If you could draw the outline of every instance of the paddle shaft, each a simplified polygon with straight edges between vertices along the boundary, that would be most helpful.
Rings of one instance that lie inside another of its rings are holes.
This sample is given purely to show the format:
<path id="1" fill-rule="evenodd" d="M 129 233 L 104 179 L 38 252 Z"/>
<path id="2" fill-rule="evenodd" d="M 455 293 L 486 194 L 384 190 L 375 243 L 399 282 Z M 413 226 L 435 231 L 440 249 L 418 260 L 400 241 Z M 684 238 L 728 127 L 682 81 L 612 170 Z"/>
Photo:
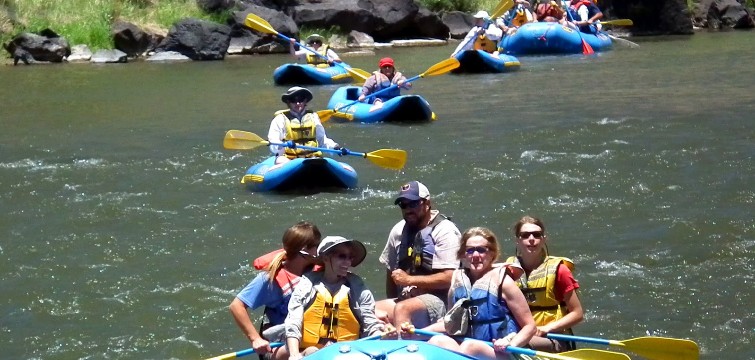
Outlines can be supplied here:
<path id="1" fill-rule="evenodd" d="M 252 347 L 248 349 L 243 350 L 236 352 L 230 353 L 206 359 L 207 360 L 223 360 L 241 357 L 255 353 L 255 351 Z M 277 342 L 275 343 L 271 343 L 269 344 L 271 348 L 275 348 L 283 346 L 283 343 Z"/>
<path id="2" fill-rule="evenodd" d="M 276 143 L 267 141 L 268 145 L 273 145 L 285 147 L 298 148 L 309 150 L 317 151 L 326 152 L 337 154 L 343 154 L 341 150 L 338 150 L 318 147 L 314 147 L 302 145 L 289 146 L 285 143 Z M 347 155 L 357 156 L 366 158 L 367 156 L 365 153 L 355 152 L 349 150 Z"/>
<path id="3" fill-rule="evenodd" d="M 562 341 L 570 341 L 590 343 L 604 345 L 617 345 L 610 340 L 604 339 L 587 337 L 558 334 L 548 333 L 546 338 Z"/>
<path id="4" fill-rule="evenodd" d="M 397 84 L 393 84 L 387 88 L 383 89 L 371 94 L 367 95 L 364 100 L 366 100 L 388 92 L 395 89 L 399 87 Z M 333 111 L 337 112 L 340 110 L 360 102 L 360 100 L 356 100 L 349 103 L 333 109 Z M 424 74 L 420 74 L 406 80 L 402 85 L 402 86 L 418 79 L 424 76 Z"/>
<path id="5" fill-rule="evenodd" d="M 581 33 L 579 26 L 578 25 L 576 31 L 582 43 L 583 47 L 583 54 L 585 55 L 589 55 L 594 53 L 594 51 L 590 45 L 585 41 Z M 575 21 L 571 13 L 568 8 L 564 10 L 566 13 L 570 21 L 574 23 Z"/>
<path id="6" fill-rule="evenodd" d="M 512 353 L 531 356 L 542 356 L 551 358 L 555 359 L 572 360 L 573 358 L 556 354 L 546 353 L 529 349 L 511 346 L 507 346 L 506 349 L 507 352 Z M 436 332 L 419 329 L 414 329 L 414 333 L 422 335 L 428 336 L 445 335 L 440 333 Z M 481 341 L 492 347 L 494 344 L 488 341 Z M 475 340 L 477 339 L 465 338 L 463 340 Z"/>

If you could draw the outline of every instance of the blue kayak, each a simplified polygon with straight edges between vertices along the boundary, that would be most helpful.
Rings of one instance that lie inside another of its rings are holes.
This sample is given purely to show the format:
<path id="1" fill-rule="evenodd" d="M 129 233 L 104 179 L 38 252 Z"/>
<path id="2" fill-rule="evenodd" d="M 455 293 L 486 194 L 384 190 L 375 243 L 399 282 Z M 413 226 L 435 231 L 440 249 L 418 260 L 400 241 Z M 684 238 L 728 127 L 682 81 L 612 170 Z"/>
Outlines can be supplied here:
<path id="1" fill-rule="evenodd" d="M 354 188 L 357 184 L 357 173 L 351 166 L 327 157 L 317 158 L 297 158 L 283 164 L 275 165 L 275 157 L 273 156 L 249 168 L 241 181 L 252 191 L 284 191 L 306 189 L 341 188 Z"/>
<path id="2" fill-rule="evenodd" d="M 429 344 L 423 341 L 411 340 L 354 340 L 356 341 L 340 342 L 325 347 L 308 356 L 303 358 L 307 360 L 372 360 L 376 359 L 387 360 L 475 360 L 475 358 L 459 353 Z M 532 359 L 527 356 L 519 356 L 511 355 L 510 359 Z"/>
<path id="3" fill-rule="evenodd" d="M 451 72 L 456 73 L 501 73 L 517 70 L 521 67 L 518 59 L 512 55 L 500 54 L 497 56 L 482 50 L 468 50 L 457 53 L 455 57 L 460 62 L 460 66 Z"/>
<path id="4" fill-rule="evenodd" d="M 541 54 L 579 54 L 583 53 L 582 40 L 583 38 L 592 48 L 596 52 L 608 50 L 612 47 L 612 40 L 606 35 L 602 33 L 594 34 L 584 33 L 555 22 L 538 22 L 534 23 L 527 23 L 523 25 L 512 35 L 504 37 L 500 45 L 504 52 L 508 54 L 524 55 Z"/>
<path id="5" fill-rule="evenodd" d="M 320 67 L 306 64 L 289 63 L 280 66 L 274 70 L 273 75 L 274 82 L 279 85 L 323 85 L 343 83 L 348 83 L 352 81 L 352 78 L 343 66 L 328 66 Z"/>
<path id="6" fill-rule="evenodd" d="M 330 109 L 339 109 L 333 116 L 333 119 L 345 120 L 365 123 L 388 122 L 415 122 L 435 120 L 435 114 L 431 111 L 429 103 L 422 97 L 418 95 L 401 95 L 383 102 L 382 105 L 376 106 L 362 102 L 355 102 L 361 94 L 362 87 L 352 86 L 345 86 L 337 89 L 331 97 L 327 106 Z M 341 108 L 343 106 L 351 103 L 351 105 Z"/>

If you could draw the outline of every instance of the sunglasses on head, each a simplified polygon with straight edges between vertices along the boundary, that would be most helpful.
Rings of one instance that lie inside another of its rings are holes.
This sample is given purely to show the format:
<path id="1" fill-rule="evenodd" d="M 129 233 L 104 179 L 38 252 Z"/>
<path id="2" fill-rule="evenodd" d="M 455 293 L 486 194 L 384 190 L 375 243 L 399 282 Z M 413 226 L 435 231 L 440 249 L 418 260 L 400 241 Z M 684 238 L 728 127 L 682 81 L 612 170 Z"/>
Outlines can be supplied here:
<path id="1" fill-rule="evenodd" d="M 517 236 L 521 239 L 527 239 L 531 236 L 532 236 L 536 239 L 541 239 L 543 236 L 543 232 L 541 231 L 534 231 L 530 232 L 520 232 Z"/>
<path id="2" fill-rule="evenodd" d="M 482 255 L 483 254 L 487 253 L 489 250 L 488 248 L 483 246 L 478 246 L 480 247 L 470 247 L 466 249 L 466 254 L 468 255 L 472 255 L 476 252 Z"/>
<path id="3" fill-rule="evenodd" d="M 317 257 L 313 255 L 303 249 L 301 250 L 299 250 L 299 254 L 306 258 L 313 258 Z"/>
<path id="4" fill-rule="evenodd" d="M 413 209 L 418 207 L 421 204 L 422 200 L 414 200 L 412 201 L 405 201 L 400 202 L 397 204 L 401 209 L 405 209 L 409 208 Z"/>

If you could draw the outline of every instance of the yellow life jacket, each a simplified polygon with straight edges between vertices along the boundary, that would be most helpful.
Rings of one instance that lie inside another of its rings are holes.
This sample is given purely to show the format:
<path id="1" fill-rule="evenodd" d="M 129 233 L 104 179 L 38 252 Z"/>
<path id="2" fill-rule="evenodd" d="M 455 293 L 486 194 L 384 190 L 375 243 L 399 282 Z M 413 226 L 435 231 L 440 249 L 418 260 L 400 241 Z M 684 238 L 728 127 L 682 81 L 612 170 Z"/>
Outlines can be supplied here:
<path id="1" fill-rule="evenodd" d="M 512 20 L 512 24 L 517 27 L 519 27 L 528 22 L 528 20 L 526 14 L 525 9 L 517 9 L 515 13 L 515 15 Z"/>
<path id="2" fill-rule="evenodd" d="M 333 297 L 321 282 L 313 287 L 317 291 L 313 303 L 303 312 L 302 340 L 299 347 L 303 350 L 311 346 L 321 348 L 330 341 L 334 342 L 355 340 L 359 338 L 361 326 L 351 309 L 349 299 L 350 289 L 345 283 Z"/>
<path id="3" fill-rule="evenodd" d="M 490 40 L 487 36 L 483 34 L 484 35 L 478 35 L 475 40 L 473 47 L 476 50 L 481 50 L 485 51 L 489 53 L 493 53 L 497 49 L 496 42 Z"/>
<path id="4" fill-rule="evenodd" d="M 298 145 L 314 147 L 319 147 L 318 143 L 316 139 L 316 132 L 315 115 L 311 110 L 307 110 L 301 120 L 294 117 L 290 110 L 282 110 L 275 112 L 276 116 L 283 114 L 286 118 L 285 122 L 286 130 L 284 141 L 292 141 Z M 308 158 L 311 157 L 322 157 L 322 152 L 297 148 L 292 148 L 286 147 L 284 151 L 286 156 L 291 159 L 302 157 Z"/>
<path id="5" fill-rule="evenodd" d="M 517 284 L 521 289 L 524 294 L 535 321 L 536 326 L 543 326 L 564 317 L 568 312 L 566 304 L 557 300 L 554 292 L 558 265 L 563 264 L 573 271 L 574 267 L 573 263 L 569 258 L 551 256 L 547 256 L 544 262 L 528 275 L 523 275 L 518 279 Z M 517 257 L 509 257 L 506 261 L 521 265 Z M 568 329 L 564 332 L 571 333 L 571 329 Z"/>
<path id="6" fill-rule="evenodd" d="M 317 66 L 318 67 L 328 67 L 329 65 L 327 60 L 327 54 L 329 46 L 324 44 L 317 50 L 316 50 L 318 54 L 322 55 L 322 57 L 314 54 L 308 51 L 306 55 L 306 59 L 308 64 Z"/>

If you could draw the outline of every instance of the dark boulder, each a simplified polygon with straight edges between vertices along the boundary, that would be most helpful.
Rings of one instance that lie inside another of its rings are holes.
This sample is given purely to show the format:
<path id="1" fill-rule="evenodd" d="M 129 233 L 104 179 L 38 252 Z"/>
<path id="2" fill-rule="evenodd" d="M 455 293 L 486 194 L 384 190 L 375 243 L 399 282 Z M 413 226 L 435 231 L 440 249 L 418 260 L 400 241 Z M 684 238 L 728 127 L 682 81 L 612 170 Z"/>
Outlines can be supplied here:
<path id="1" fill-rule="evenodd" d="M 202 10 L 207 13 L 221 13 L 224 11 L 230 10 L 236 6 L 236 0 L 196 0 L 197 6 Z"/>
<path id="2" fill-rule="evenodd" d="M 291 8 L 291 16 L 297 24 L 314 28 L 330 28 L 335 26 L 344 31 L 354 30 L 366 33 L 374 37 L 378 41 L 386 41 L 402 34 L 413 22 L 415 17 L 419 10 L 419 6 L 412 1 L 400 0 L 323 0 L 317 2 L 300 4 Z"/>
<path id="3" fill-rule="evenodd" d="M 159 35 L 147 33 L 134 24 L 119 20 L 112 25 L 111 32 L 113 36 L 114 44 L 115 48 L 125 53 L 130 57 L 134 57 L 139 56 L 153 49 L 162 41 L 163 37 Z"/>
<path id="4" fill-rule="evenodd" d="M 632 19 L 635 25 L 631 27 L 631 32 L 635 35 L 692 34 L 693 30 L 690 12 L 687 6 L 686 0 L 637 0 L 633 1 L 611 0 L 604 0 L 599 2 L 599 6 L 606 16 L 610 18 L 625 18 Z"/>
<path id="5" fill-rule="evenodd" d="M 229 26 L 219 24 L 203 20 L 188 18 L 179 21 L 173 25 L 165 39 L 159 44 L 155 51 L 159 52 L 166 51 L 174 51 L 186 56 L 194 60 L 220 60 L 224 59 L 230 43 L 230 34 L 231 30 Z"/>
<path id="6" fill-rule="evenodd" d="M 288 37 L 298 37 L 299 29 L 297 25 L 291 17 L 280 11 L 267 8 L 256 5 L 245 5 L 242 10 L 235 11 L 232 17 L 228 22 L 232 30 L 231 36 L 235 38 L 241 38 L 234 41 L 236 43 L 243 43 L 244 53 L 281 53 L 289 51 L 288 43 L 285 42 L 277 36 L 268 31 L 256 31 L 245 25 L 245 20 L 249 14 L 254 14 L 263 19 L 272 30 Z"/>
<path id="7" fill-rule="evenodd" d="M 716 29 L 727 29 L 731 28 L 738 29 L 747 29 L 755 27 L 752 11 L 736 0 L 703 0 L 695 6 L 693 21 L 695 26 Z"/>
<path id="8" fill-rule="evenodd" d="M 26 64 L 37 62 L 51 62 L 58 63 L 63 61 L 71 52 L 68 41 L 50 29 L 44 29 L 39 34 L 27 33 L 22 33 L 13 38 L 9 43 L 2 45 L 14 58 L 14 64 L 18 64 L 18 61 L 22 61 Z"/>
<path id="9" fill-rule="evenodd" d="M 455 39 L 463 39 L 474 26 L 475 21 L 472 15 L 458 11 L 451 11 L 444 14 L 442 18 L 443 23 L 449 28 L 450 34 L 450 38 Z"/>
<path id="10" fill-rule="evenodd" d="M 437 14 L 424 7 L 421 6 L 410 24 L 405 31 L 405 33 L 402 37 L 408 38 L 421 37 L 427 37 L 437 39 L 445 39 L 449 38 L 450 28 L 441 19 Z"/>

